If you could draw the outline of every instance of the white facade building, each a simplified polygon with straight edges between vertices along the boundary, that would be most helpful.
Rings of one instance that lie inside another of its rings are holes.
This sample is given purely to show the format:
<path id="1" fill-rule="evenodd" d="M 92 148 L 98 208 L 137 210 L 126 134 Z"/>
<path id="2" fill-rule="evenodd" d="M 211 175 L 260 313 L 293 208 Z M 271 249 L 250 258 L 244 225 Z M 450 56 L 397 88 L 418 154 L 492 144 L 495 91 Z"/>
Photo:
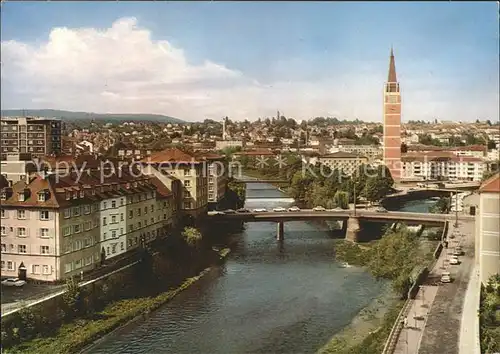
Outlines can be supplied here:
<path id="1" fill-rule="evenodd" d="M 100 203 L 100 216 L 102 248 L 106 251 L 106 259 L 114 257 L 127 251 L 127 234 L 126 222 L 127 202 L 125 196 L 115 196 L 102 200 Z"/>

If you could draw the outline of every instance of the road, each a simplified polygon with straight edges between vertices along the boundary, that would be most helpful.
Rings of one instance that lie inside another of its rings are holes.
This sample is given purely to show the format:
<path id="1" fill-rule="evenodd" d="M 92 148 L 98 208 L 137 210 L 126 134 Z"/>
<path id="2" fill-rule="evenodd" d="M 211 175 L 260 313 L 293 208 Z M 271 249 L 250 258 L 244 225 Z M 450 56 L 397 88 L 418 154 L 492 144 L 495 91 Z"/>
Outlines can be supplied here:
<path id="1" fill-rule="evenodd" d="M 463 303 L 471 269 L 474 261 L 474 223 L 468 222 L 462 222 L 458 228 L 465 236 L 452 238 L 448 249 L 444 249 L 428 277 L 415 298 L 411 303 L 406 315 L 407 324 L 400 332 L 394 353 L 401 354 L 415 354 L 458 353 L 458 348 L 461 326 Z M 458 243 L 462 244 L 465 254 L 460 257 L 461 265 L 449 265 L 448 261 L 454 247 Z M 449 271 L 454 282 L 447 284 L 440 284 L 440 277 L 443 271 Z M 448 235 L 455 233 L 455 229 L 450 225 Z"/>
<path id="2" fill-rule="evenodd" d="M 24 286 L 19 288 L 15 287 L 9 287 L 1 286 L 1 313 L 3 314 L 24 306 L 58 292 L 65 288 L 64 284 L 57 285 L 41 284 L 35 284 L 29 283 Z"/>

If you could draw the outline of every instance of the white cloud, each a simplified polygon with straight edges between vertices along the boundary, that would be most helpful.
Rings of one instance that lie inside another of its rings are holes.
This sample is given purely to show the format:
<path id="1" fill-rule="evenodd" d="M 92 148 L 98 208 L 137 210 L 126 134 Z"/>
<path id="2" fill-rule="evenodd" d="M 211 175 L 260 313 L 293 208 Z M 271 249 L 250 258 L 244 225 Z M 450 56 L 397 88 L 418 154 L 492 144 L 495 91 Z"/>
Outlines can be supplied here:
<path id="1" fill-rule="evenodd" d="M 374 73 L 369 64 L 360 72 L 326 75 L 322 80 L 278 81 L 266 85 L 238 71 L 210 61 L 198 65 L 189 63 L 183 50 L 172 46 L 168 41 L 152 39 L 148 30 L 138 26 L 136 18 L 121 18 L 106 30 L 59 28 L 54 28 L 47 41 L 39 45 L 10 41 L 2 41 L 2 108 L 49 108 L 99 112 L 128 113 L 132 112 L 165 114 L 189 120 L 229 116 L 235 119 L 255 119 L 260 116 L 274 115 L 278 108 L 286 115 L 301 119 L 324 115 L 369 120 L 381 120 L 381 90 L 386 72 Z M 482 96 L 482 101 L 467 102 L 459 98 L 441 97 L 428 91 L 419 78 L 408 78 L 409 87 L 402 86 L 405 90 L 404 119 L 427 119 L 437 117 L 445 119 L 474 119 L 479 116 L 498 117 L 498 93 L 489 97 Z M 290 60 L 292 70 L 300 70 L 296 60 Z M 278 70 L 281 77 L 287 70 Z"/>

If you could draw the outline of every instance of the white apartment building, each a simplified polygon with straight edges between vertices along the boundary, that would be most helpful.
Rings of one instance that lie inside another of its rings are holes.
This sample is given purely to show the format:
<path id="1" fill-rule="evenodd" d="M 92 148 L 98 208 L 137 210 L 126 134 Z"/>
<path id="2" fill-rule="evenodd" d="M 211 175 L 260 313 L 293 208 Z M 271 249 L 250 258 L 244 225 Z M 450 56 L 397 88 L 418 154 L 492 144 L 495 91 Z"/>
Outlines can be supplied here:
<path id="1" fill-rule="evenodd" d="M 402 156 L 402 178 L 412 179 L 419 178 L 423 180 L 436 180 L 434 179 L 451 180 L 478 181 L 482 179 L 486 166 L 483 159 L 467 156 L 459 157 L 452 154 L 433 153 L 423 154 L 407 154 Z"/>
<path id="2" fill-rule="evenodd" d="M 127 233 L 126 221 L 127 203 L 126 196 L 115 194 L 118 190 L 118 183 L 111 185 L 110 191 L 106 192 L 104 188 L 99 192 L 102 199 L 100 202 L 100 209 L 101 241 L 101 248 L 105 251 L 107 259 L 114 257 L 127 251 L 126 245 L 127 239 L 126 235 Z"/>
<path id="3" fill-rule="evenodd" d="M 338 145 L 340 146 L 330 148 L 330 153 L 344 152 L 361 156 L 367 157 L 371 161 L 382 157 L 382 150 L 380 146 L 374 145 Z"/>

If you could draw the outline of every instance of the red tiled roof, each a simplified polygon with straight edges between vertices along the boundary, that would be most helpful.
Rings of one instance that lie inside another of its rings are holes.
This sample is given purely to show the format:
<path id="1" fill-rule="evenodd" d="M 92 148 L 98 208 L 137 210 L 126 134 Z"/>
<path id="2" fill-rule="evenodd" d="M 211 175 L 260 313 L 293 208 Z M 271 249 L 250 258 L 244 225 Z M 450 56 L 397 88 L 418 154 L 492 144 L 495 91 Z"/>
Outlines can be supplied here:
<path id="1" fill-rule="evenodd" d="M 160 197 L 165 197 L 165 198 L 173 195 L 172 191 L 156 177 L 154 177 L 150 179 L 150 181 L 156 188 L 157 196 Z"/>
<path id="2" fill-rule="evenodd" d="M 193 163 L 201 162 L 196 160 L 195 156 L 187 153 L 177 148 L 170 148 L 172 149 L 167 149 L 154 153 L 148 157 L 141 160 L 141 162 L 152 163 L 177 162 Z"/>
<path id="3" fill-rule="evenodd" d="M 480 193 L 481 192 L 500 193 L 500 173 L 496 173 L 496 174 L 488 179 L 483 183 L 479 189 Z"/>

